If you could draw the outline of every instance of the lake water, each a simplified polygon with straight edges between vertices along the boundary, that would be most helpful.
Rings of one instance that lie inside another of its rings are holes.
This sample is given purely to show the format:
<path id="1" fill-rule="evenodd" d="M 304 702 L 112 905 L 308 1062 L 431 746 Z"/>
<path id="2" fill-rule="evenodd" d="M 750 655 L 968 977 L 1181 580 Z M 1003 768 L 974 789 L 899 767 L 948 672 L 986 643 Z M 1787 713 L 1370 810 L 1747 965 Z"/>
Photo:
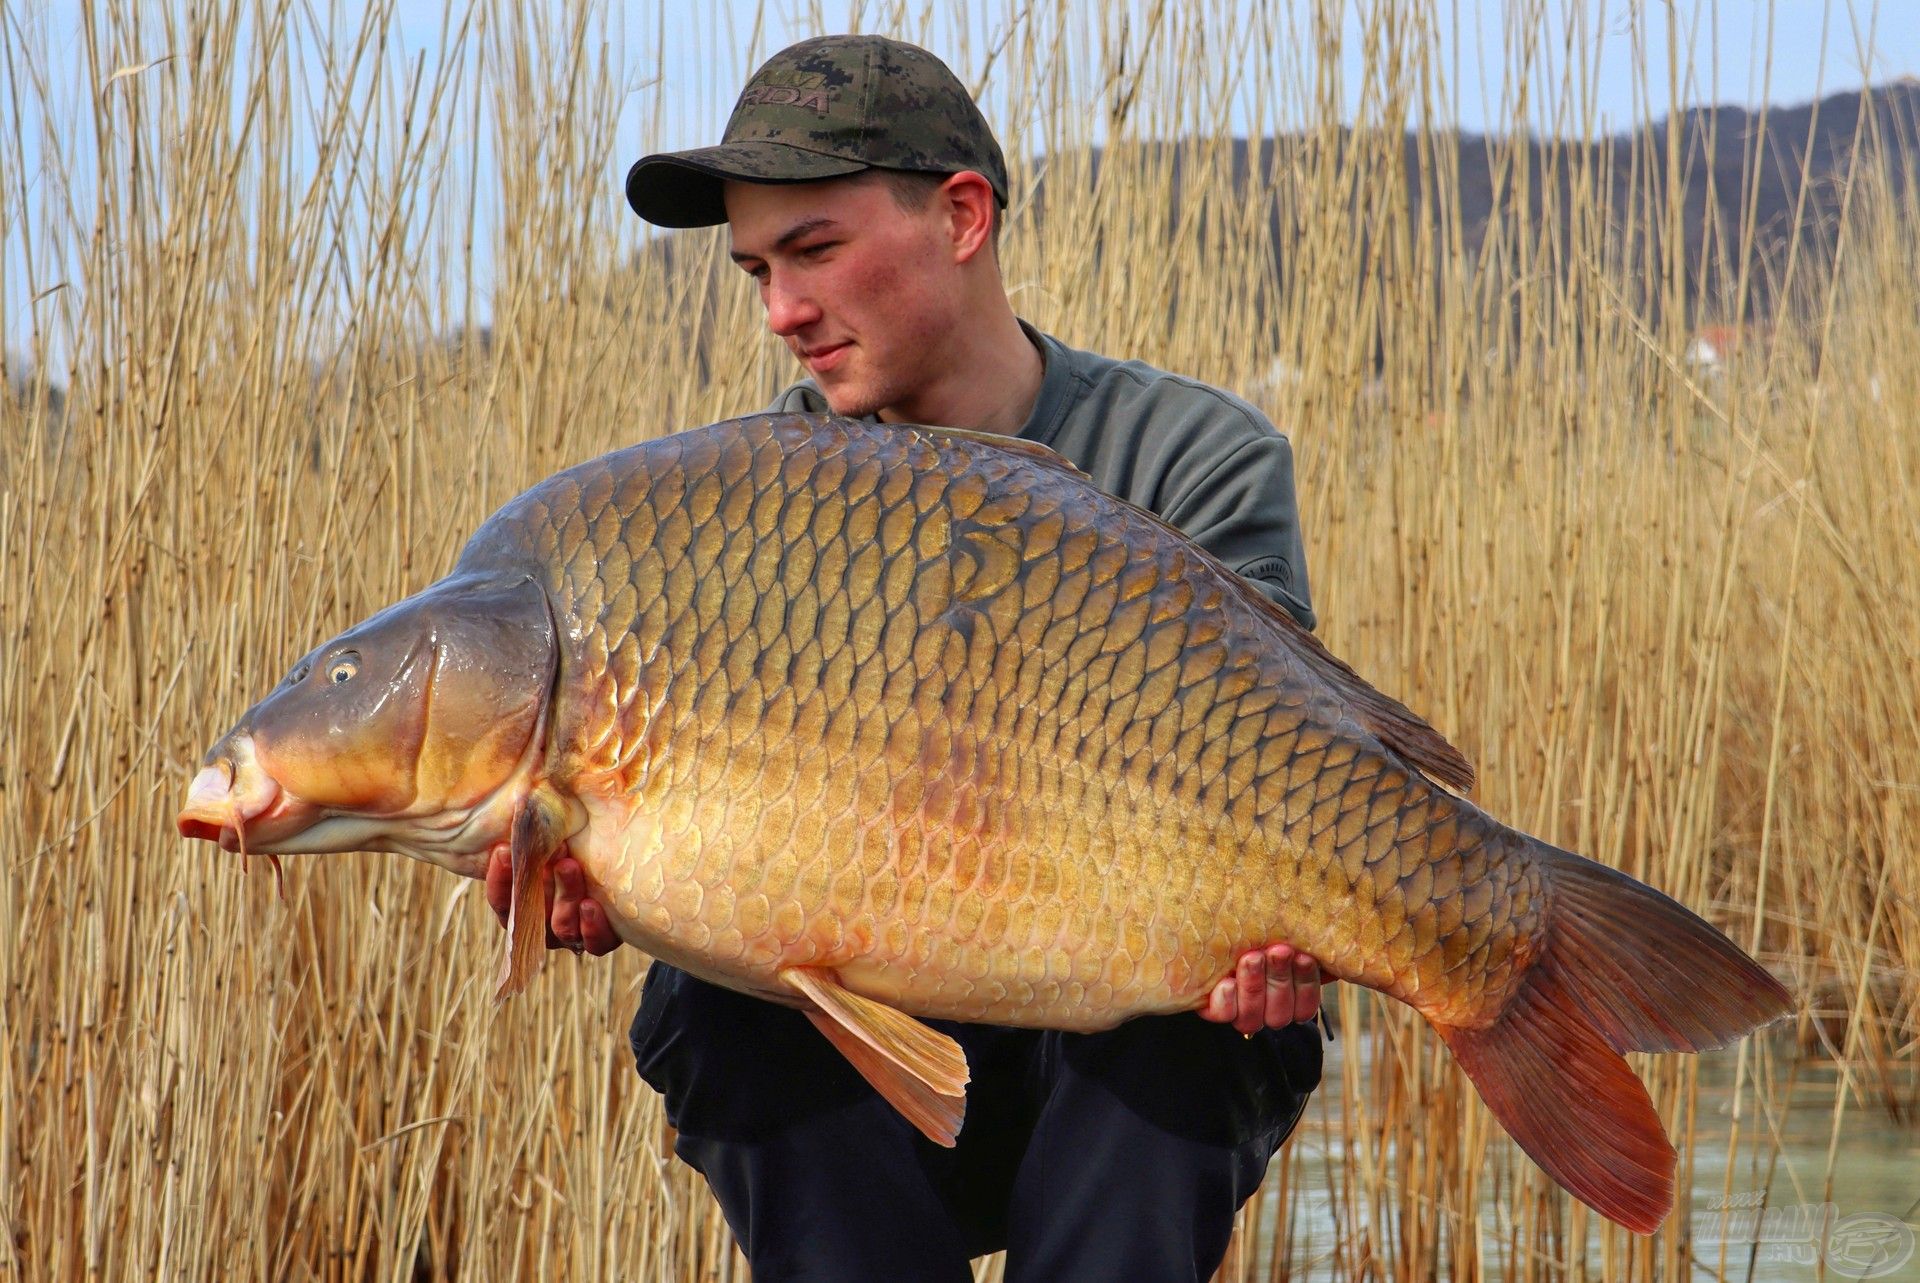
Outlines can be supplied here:
<path id="1" fill-rule="evenodd" d="M 1877 1103 L 1849 1102 L 1835 1142 L 1833 1109 L 1840 1077 L 1832 1065 L 1804 1062 L 1793 1072 L 1792 1092 L 1785 1090 L 1790 1046 L 1783 1040 L 1773 1045 L 1779 1085 L 1770 1095 L 1778 1117 L 1764 1118 L 1750 1080 L 1741 1100 L 1740 1158 L 1731 1184 L 1727 1178 L 1738 1048 L 1730 1048 L 1700 1056 L 1700 1088 L 1696 1108 L 1693 1190 L 1683 1202 L 1693 1226 L 1694 1278 L 1774 1283 L 1806 1283 L 1817 1278 L 1823 1254 L 1826 1278 L 1920 1280 L 1920 1253 L 1913 1250 L 1920 1225 L 1920 1128 L 1894 1122 Z M 1325 1173 L 1346 1170 L 1341 1136 L 1324 1122 L 1316 1105 L 1303 1120 L 1294 1142 L 1309 1158 L 1295 1169 L 1303 1183 L 1296 1215 L 1306 1215 L 1313 1239 L 1324 1245 L 1334 1224 Z M 1370 1039 L 1342 1037 L 1329 1045 L 1324 1080 L 1337 1084 L 1347 1054 L 1369 1055 Z M 1489 1231 L 1506 1224 L 1509 1218 L 1490 1196 L 1481 1211 Z M 1332 1262 L 1322 1261 L 1291 1277 L 1334 1281 Z M 1600 1261 L 1595 1230 L 1590 1261 Z M 1490 1231 L 1487 1243 L 1498 1243 L 1502 1235 Z"/>

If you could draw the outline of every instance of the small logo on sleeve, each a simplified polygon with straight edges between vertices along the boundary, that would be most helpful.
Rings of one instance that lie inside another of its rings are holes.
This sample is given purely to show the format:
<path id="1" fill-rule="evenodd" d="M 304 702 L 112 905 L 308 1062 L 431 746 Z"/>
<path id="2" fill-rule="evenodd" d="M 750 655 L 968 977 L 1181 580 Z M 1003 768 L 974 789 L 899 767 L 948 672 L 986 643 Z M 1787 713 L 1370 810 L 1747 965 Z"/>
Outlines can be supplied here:
<path id="1" fill-rule="evenodd" d="M 1283 557 L 1271 556 L 1259 559 L 1245 566 L 1240 572 L 1246 578 L 1270 580 L 1291 590 L 1292 576 L 1290 563 Z"/>

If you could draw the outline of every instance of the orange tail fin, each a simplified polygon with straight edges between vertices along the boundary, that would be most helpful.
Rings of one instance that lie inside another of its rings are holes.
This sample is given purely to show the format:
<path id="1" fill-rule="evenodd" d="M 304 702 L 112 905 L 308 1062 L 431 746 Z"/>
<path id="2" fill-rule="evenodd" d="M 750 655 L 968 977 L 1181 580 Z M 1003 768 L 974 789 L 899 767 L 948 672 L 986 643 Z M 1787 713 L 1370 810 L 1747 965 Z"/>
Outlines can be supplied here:
<path id="1" fill-rule="evenodd" d="M 1530 852 L 1547 874 L 1550 917 L 1545 944 L 1523 983 L 1494 1022 L 1484 1027 L 1435 1026 L 1487 1104 L 1517 1144 L 1559 1183 L 1603 1215 L 1639 1233 L 1652 1233 L 1672 1207 L 1675 1155 L 1645 1089 L 1621 1056 L 1626 1051 L 1704 1050 L 1724 1045 L 1791 1012 L 1792 999 L 1784 987 L 1716 929 L 1670 898 L 1616 870 L 1529 838 Z"/>

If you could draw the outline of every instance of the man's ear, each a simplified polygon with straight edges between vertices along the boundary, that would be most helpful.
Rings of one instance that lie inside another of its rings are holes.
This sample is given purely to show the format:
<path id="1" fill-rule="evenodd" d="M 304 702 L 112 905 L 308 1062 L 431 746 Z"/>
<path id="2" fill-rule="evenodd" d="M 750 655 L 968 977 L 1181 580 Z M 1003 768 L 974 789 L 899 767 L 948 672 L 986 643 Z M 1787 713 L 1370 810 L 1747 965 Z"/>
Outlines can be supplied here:
<path id="1" fill-rule="evenodd" d="M 965 263 L 991 245 L 994 221 L 999 215 L 996 198 L 989 182 L 975 171 L 961 171 L 950 176 L 940 187 L 939 196 L 943 204 L 956 263 Z"/>

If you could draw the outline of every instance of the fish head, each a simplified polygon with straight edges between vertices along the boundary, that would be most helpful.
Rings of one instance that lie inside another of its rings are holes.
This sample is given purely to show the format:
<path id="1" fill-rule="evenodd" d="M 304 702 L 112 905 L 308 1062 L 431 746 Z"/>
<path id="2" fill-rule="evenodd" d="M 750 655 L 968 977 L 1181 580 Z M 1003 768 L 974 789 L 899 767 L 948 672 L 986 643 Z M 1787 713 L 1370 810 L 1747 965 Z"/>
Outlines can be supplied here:
<path id="1" fill-rule="evenodd" d="M 505 839 L 514 803 L 530 789 L 538 766 L 557 661 L 557 639 L 545 593 L 531 578 L 453 577 L 382 611 L 309 652 L 206 753 L 178 821 L 180 834 L 248 853 L 277 854 L 388 850 L 416 856 L 464 873 L 478 874 L 490 844 Z"/>

